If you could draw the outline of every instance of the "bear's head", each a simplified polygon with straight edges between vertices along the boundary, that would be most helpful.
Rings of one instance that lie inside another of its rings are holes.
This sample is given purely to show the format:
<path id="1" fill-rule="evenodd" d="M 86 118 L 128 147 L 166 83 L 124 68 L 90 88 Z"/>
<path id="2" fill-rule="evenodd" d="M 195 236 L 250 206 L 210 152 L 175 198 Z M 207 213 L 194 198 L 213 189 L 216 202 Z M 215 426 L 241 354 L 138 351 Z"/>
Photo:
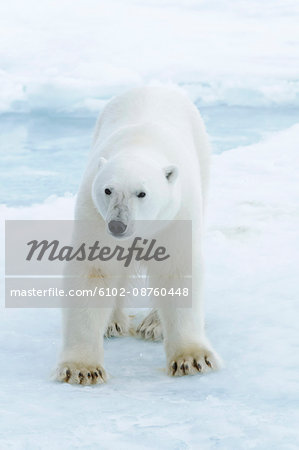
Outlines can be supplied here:
<path id="1" fill-rule="evenodd" d="M 96 208 L 106 223 L 108 233 L 117 238 L 128 238 L 134 234 L 136 221 L 173 220 L 180 206 L 180 185 L 177 166 L 171 165 L 163 165 L 156 162 L 154 158 L 139 158 L 135 155 L 131 158 L 126 155 L 118 155 L 107 160 L 101 157 L 99 167 L 92 185 L 92 198 Z"/>

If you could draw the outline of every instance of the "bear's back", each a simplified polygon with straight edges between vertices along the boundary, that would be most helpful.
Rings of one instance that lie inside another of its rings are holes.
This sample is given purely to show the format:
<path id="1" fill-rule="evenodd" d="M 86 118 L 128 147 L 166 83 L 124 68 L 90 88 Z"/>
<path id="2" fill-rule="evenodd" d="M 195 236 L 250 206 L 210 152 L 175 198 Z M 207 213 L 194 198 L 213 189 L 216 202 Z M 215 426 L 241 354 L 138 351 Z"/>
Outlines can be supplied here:
<path id="1" fill-rule="evenodd" d="M 174 88 L 155 86 L 147 86 L 133 89 L 112 99 L 105 107 L 99 119 L 96 129 L 95 140 L 101 135 L 101 139 L 106 138 L 116 130 L 127 126 L 138 125 L 144 123 L 151 123 L 159 125 L 164 128 L 172 128 L 178 132 L 180 130 L 186 135 L 191 132 L 192 124 L 195 116 L 199 114 L 194 105 L 181 90 Z"/>

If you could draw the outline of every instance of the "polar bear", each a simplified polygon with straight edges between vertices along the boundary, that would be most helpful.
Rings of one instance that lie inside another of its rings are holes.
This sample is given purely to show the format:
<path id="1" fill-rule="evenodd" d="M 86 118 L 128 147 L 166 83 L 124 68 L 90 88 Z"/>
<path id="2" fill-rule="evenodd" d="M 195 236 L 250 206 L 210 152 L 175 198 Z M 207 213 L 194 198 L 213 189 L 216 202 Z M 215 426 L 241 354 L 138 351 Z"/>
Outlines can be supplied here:
<path id="1" fill-rule="evenodd" d="M 117 239 L 129 238 L 132 234 L 132 223 L 137 220 L 167 220 L 171 224 L 178 220 L 192 220 L 192 307 L 173 308 L 170 302 L 164 303 L 155 297 L 156 308 L 138 328 L 138 332 L 145 337 L 160 338 L 163 332 L 168 374 L 172 376 L 191 375 L 215 370 L 220 367 L 220 359 L 205 336 L 202 299 L 202 239 L 209 173 L 209 142 L 202 119 L 197 109 L 184 93 L 175 88 L 147 86 L 133 89 L 111 100 L 104 109 L 97 122 L 92 148 L 77 198 L 75 218 L 81 220 L 91 220 L 96 223 L 98 233 Z M 63 310 L 63 346 L 56 374 L 56 380 L 77 384 L 97 384 L 108 380 L 104 367 L 103 335 L 125 334 L 128 329 L 128 319 L 122 310 L 121 299 L 114 297 L 106 308 L 76 308 Z M 92 287 L 108 275 L 113 267 L 94 262 L 93 266 L 86 265 L 88 286 Z M 179 259 L 173 263 L 173 271 L 180 273 L 182 264 Z M 97 278 L 88 275 L 96 269 L 103 277 Z M 125 285 L 127 274 L 124 274 L 120 284 Z"/>

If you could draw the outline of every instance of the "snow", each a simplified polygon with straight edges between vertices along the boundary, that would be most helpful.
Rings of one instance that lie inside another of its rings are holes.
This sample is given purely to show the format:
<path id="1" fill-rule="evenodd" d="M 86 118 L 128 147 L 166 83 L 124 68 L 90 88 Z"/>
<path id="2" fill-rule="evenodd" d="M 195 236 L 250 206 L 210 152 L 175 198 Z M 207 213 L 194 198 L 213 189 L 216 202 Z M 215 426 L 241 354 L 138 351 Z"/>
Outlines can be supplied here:
<path id="1" fill-rule="evenodd" d="M 213 157 L 209 215 L 206 237 L 206 307 L 208 335 L 225 361 L 225 368 L 216 374 L 171 379 L 164 372 L 165 363 L 162 343 L 143 342 L 132 337 L 110 339 L 105 342 L 106 367 L 111 376 L 107 384 L 94 387 L 79 387 L 53 383 L 50 378 L 60 344 L 60 313 L 56 310 L 2 310 L 1 321 L 1 448 L 72 448 L 109 449 L 115 446 L 121 449 L 159 448 L 168 449 L 200 448 L 243 449 L 298 449 L 298 346 L 297 333 L 298 311 L 298 288 L 299 222 L 297 176 L 299 167 L 298 148 L 299 128 L 299 124 L 267 137 L 257 144 L 236 148 Z M 51 197 L 44 204 L 18 208 L 1 205 L 0 216 L 8 219 L 27 218 L 72 218 L 74 196 L 63 198 Z M 136 311 L 135 324 L 144 316 L 144 311 Z"/>
<path id="2" fill-rule="evenodd" d="M 257 105 L 298 104 L 299 95 L 298 68 L 298 30 L 299 9 L 297 0 L 253 0 L 249 1 L 219 0 L 196 0 L 192 1 L 176 0 L 143 1 L 129 0 L 79 0 L 74 3 L 70 0 L 52 1 L 27 0 L 25 9 L 21 0 L 11 0 L 0 4 L 0 27 L 1 31 L 0 50 L 1 57 L 0 78 L 0 111 L 13 111 L 52 110 L 62 112 L 89 110 L 98 111 L 104 100 L 130 86 L 156 80 L 184 85 L 193 97 L 199 99 L 204 104 Z"/>
<path id="3" fill-rule="evenodd" d="M 50 194 L 62 197 L 68 194 L 75 195 L 78 190 L 91 140 L 98 113 L 90 112 L 80 116 L 74 114 L 66 115 L 45 111 L 41 112 L 34 111 L 29 113 L 16 113 L 2 114 L 0 122 L 0 202 L 10 206 L 29 206 L 35 203 L 42 203 Z M 259 141 L 274 131 L 281 130 L 288 128 L 299 120 L 299 108 L 294 107 L 280 106 L 275 108 L 258 106 L 254 107 L 222 105 L 205 106 L 197 103 L 206 125 L 213 147 L 213 152 L 218 154 L 238 146 L 251 144 Z"/>
<path id="4" fill-rule="evenodd" d="M 267 133 L 290 127 L 298 121 L 299 99 L 298 64 L 298 32 L 299 8 L 296 0 L 173 0 L 58 0 L 27 0 L 26 5 L 20 0 L 0 2 L 0 186 L 0 203 L 17 206 L 43 202 L 51 193 L 62 197 L 66 192 L 76 194 L 97 114 L 111 97 L 134 85 L 146 83 L 178 84 L 186 90 L 202 112 L 216 152 L 259 141 Z M 11 173 L 18 177 L 17 184 Z"/>
<path id="5" fill-rule="evenodd" d="M 112 449 L 253 449 L 294 450 L 299 448 L 298 321 L 299 213 L 298 207 L 299 135 L 298 29 L 299 9 L 297 0 L 86 0 L 69 1 L 9 0 L 0 4 L 0 233 L 1 237 L 0 274 L 4 278 L 4 219 L 72 219 L 76 193 L 89 147 L 96 116 L 110 98 L 130 87 L 145 83 L 176 84 L 185 89 L 202 113 L 213 144 L 211 187 L 206 238 L 205 308 L 208 336 L 226 363 L 220 372 L 211 375 L 171 379 L 165 373 L 164 344 L 144 342 L 131 337 L 105 340 L 105 365 L 111 376 L 108 384 L 92 387 L 79 387 L 54 383 L 50 378 L 60 346 L 60 312 L 55 309 L 4 309 L 4 285 L 0 290 L 0 386 L 0 449 L 48 449 L 65 448 Z M 146 312 L 137 309 L 133 322 L 138 323 Z"/>

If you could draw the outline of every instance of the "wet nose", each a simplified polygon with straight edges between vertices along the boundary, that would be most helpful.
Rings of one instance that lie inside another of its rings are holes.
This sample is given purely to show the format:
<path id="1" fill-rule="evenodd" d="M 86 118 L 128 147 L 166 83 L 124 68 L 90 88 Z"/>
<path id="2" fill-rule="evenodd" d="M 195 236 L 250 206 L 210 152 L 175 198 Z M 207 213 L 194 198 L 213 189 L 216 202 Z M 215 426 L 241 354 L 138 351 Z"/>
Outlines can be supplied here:
<path id="1" fill-rule="evenodd" d="M 113 220 L 108 223 L 108 227 L 111 233 L 115 235 L 120 235 L 124 233 L 127 227 L 123 222 L 115 220 Z"/>

